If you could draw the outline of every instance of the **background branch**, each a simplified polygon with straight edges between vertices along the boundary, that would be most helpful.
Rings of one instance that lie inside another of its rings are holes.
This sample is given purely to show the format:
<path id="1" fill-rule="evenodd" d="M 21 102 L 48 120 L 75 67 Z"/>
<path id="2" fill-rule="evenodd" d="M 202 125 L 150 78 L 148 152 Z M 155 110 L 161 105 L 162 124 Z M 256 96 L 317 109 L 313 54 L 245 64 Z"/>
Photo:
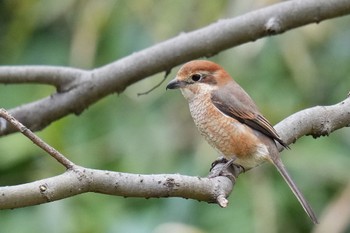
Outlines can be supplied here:
<path id="1" fill-rule="evenodd" d="M 50 96 L 9 110 L 11 114 L 22 123 L 32 130 L 40 130 L 57 120 L 71 113 L 79 114 L 89 106 L 107 95 L 115 92 L 119 93 L 132 84 L 156 73 L 169 70 L 173 67 L 189 60 L 205 56 L 209 57 L 223 50 L 264 37 L 281 33 L 291 29 L 312 23 L 318 23 L 323 20 L 341 16 L 350 13 L 350 6 L 347 0 L 297 0 L 283 2 L 275 5 L 251 12 L 235 18 L 220 21 L 198 30 L 180 35 L 174 38 L 126 57 L 117 61 L 97 69 L 89 71 L 59 67 L 49 67 L 45 66 L 33 67 L 0 67 L 0 83 L 37 83 L 54 85 L 58 91 Z M 1 124 L 0 129 L 0 136 L 15 132 L 14 128 L 7 124 Z"/>
<path id="2" fill-rule="evenodd" d="M 209 202 L 215 202 L 223 207 L 227 206 L 227 198 L 231 192 L 234 184 L 227 177 L 204 178 L 187 176 L 176 174 L 146 175 L 133 174 L 98 170 L 74 166 L 61 175 L 25 184 L 12 186 L 0 187 L 0 209 L 9 209 L 39 204 L 54 201 L 87 192 L 93 192 L 128 197 L 142 197 L 146 198 L 157 197 L 180 197 Z M 295 141 L 303 135 L 312 135 L 314 136 L 327 135 L 337 129 L 350 125 L 350 98 L 348 98 L 337 104 L 330 106 L 319 106 L 303 110 L 294 114 L 280 122 L 276 127 L 278 132 L 288 144 Z"/>
<path id="3" fill-rule="evenodd" d="M 66 88 L 73 82 L 78 80 L 80 76 L 84 75 L 85 71 L 78 69 L 66 67 L 42 66 L 0 66 L 0 83 L 7 84 L 31 83 L 36 84 L 46 84 L 55 86 L 59 92 L 65 91 Z"/>

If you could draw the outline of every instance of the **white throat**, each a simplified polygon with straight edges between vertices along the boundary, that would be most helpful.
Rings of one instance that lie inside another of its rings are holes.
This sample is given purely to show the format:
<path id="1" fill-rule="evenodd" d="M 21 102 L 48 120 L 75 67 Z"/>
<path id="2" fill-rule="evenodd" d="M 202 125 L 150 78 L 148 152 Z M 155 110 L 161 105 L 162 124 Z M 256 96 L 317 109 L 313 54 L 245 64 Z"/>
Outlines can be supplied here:
<path id="1" fill-rule="evenodd" d="M 211 85 L 202 83 L 196 83 L 198 84 L 193 84 L 193 86 L 189 87 L 181 88 L 181 91 L 184 97 L 190 102 L 195 98 L 201 98 L 199 97 L 210 93 L 212 92 L 212 91 L 217 89 L 219 87 Z"/>

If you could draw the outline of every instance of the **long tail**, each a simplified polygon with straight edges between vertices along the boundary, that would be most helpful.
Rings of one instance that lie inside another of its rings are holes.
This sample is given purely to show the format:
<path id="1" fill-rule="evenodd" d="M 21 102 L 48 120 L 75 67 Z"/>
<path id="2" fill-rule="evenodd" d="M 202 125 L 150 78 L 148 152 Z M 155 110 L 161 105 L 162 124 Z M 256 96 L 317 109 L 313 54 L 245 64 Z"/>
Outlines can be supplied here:
<path id="1" fill-rule="evenodd" d="M 318 222 L 317 218 L 311 207 L 308 203 L 305 198 L 292 179 L 288 173 L 281 160 L 279 158 L 274 160 L 273 163 L 290 188 L 307 214 L 310 218 L 314 224 L 317 224 Z"/>

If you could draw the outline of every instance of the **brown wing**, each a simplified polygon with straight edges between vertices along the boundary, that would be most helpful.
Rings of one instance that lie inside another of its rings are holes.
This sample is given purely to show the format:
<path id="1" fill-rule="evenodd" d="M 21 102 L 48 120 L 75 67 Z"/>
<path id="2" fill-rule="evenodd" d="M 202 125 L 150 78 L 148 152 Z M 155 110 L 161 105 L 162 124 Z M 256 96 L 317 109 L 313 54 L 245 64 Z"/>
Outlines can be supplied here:
<path id="1" fill-rule="evenodd" d="M 226 115 L 230 117 L 234 118 L 240 122 L 245 124 L 258 131 L 275 140 L 279 143 L 286 148 L 289 148 L 287 144 L 283 142 L 283 141 L 277 133 L 273 126 L 269 123 L 267 119 L 262 116 L 253 101 L 250 97 L 237 83 L 231 83 L 223 87 L 221 87 L 220 91 L 216 91 L 212 92 L 211 99 L 214 105 L 222 112 Z M 235 95 L 232 94 L 235 93 Z"/>

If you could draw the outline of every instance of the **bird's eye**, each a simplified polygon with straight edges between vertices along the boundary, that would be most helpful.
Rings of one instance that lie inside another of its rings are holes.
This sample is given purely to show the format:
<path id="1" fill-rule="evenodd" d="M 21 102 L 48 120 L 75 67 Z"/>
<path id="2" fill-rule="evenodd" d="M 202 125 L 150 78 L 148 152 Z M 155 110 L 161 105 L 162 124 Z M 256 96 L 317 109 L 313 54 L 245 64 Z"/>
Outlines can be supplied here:
<path id="1" fill-rule="evenodd" d="M 202 77 L 202 75 L 198 74 L 193 74 L 191 77 L 192 81 L 196 82 L 200 80 Z"/>

